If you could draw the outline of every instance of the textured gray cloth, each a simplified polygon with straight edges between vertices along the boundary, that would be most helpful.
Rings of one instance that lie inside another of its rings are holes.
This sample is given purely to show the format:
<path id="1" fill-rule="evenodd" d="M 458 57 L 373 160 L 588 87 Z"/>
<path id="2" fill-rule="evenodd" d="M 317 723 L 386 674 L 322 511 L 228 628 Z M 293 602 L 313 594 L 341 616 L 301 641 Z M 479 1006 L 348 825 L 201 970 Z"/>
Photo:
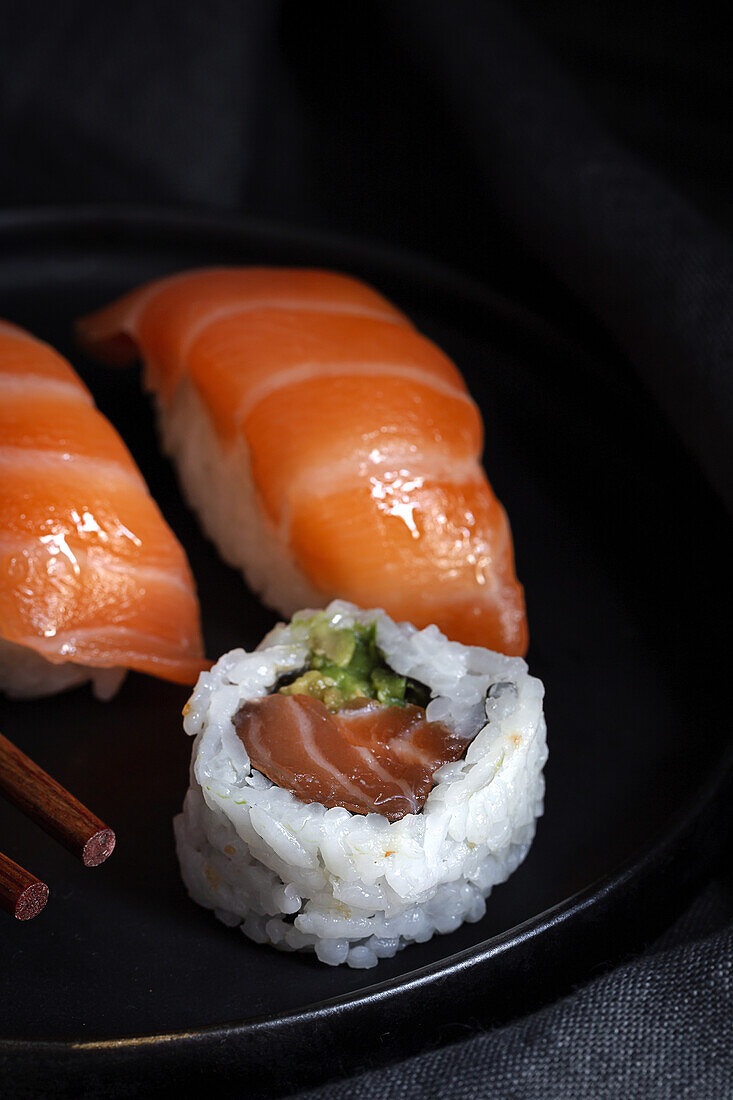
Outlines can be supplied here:
<path id="1" fill-rule="evenodd" d="M 414 45 L 424 73 L 440 81 L 456 122 L 472 146 L 484 181 L 519 236 L 605 327 L 701 465 L 733 513 L 733 468 L 730 445 L 733 409 L 733 250 L 729 239 L 611 137 L 550 58 L 534 43 L 503 4 L 457 0 L 451 5 L 398 4 L 394 22 L 402 25 L 404 40 Z"/>
<path id="2" fill-rule="evenodd" d="M 709 886 L 683 917 L 644 957 L 630 962 L 553 1005 L 509 1025 L 386 1068 L 299 1094 L 298 1100 L 448 1100 L 589 1100 L 626 1100 L 639 1097 L 648 1100 L 715 1100 L 733 1095 L 733 941 L 731 885 L 719 880 Z"/>

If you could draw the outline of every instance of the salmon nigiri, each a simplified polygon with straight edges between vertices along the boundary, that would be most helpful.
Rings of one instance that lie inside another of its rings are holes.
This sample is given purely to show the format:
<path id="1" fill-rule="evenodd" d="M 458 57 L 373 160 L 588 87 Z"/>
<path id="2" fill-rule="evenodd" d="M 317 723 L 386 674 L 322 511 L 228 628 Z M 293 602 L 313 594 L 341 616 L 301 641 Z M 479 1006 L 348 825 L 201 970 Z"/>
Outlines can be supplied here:
<path id="1" fill-rule="evenodd" d="M 96 408 L 91 395 L 67 362 L 50 347 L 21 329 L 3 322 L 0 329 L 0 689 L 17 696 L 44 695 L 90 679 L 100 697 L 112 694 L 129 668 L 181 683 L 193 683 L 204 666 L 197 596 L 185 554 L 151 497 L 133 459 L 114 428 Z"/>
<path id="2" fill-rule="evenodd" d="M 363 606 L 379 606 L 419 627 L 435 622 L 450 638 L 520 656 L 527 650 L 527 630 L 522 589 L 516 578 L 510 527 L 480 464 L 483 436 L 482 419 L 455 364 L 379 293 L 352 277 L 314 270 L 238 268 L 203 270 L 174 275 L 140 288 L 78 323 L 84 347 L 104 360 L 121 363 L 140 354 L 146 363 L 146 385 L 156 396 L 164 445 L 177 464 L 185 492 L 223 556 L 238 568 L 266 602 L 285 615 L 299 606 L 322 605 L 336 594 Z"/>

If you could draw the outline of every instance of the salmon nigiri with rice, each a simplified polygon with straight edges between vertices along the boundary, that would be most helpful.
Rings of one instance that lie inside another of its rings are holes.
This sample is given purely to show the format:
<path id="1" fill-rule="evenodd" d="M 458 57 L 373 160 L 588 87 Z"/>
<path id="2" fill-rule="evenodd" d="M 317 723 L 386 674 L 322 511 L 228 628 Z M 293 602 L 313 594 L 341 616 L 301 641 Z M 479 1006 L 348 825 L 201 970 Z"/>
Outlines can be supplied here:
<path id="1" fill-rule="evenodd" d="M 207 665 L 203 657 L 198 604 L 193 579 L 183 550 L 150 495 L 142 477 L 119 435 L 94 405 L 93 398 L 67 362 L 49 346 L 17 327 L 0 321 L 0 691 L 22 697 L 46 695 L 90 680 L 98 697 L 112 695 L 128 670 L 136 670 L 179 683 L 192 684 Z"/>
<path id="2" fill-rule="evenodd" d="M 125 362 L 140 354 L 146 363 L 145 384 L 155 395 L 164 447 L 176 462 L 185 493 L 226 561 L 240 568 L 265 602 L 287 616 L 302 606 L 322 606 L 337 595 L 363 607 L 382 607 L 393 617 L 424 627 L 434 622 L 451 639 L 517 656 L 527 651 L 527 631 L 522 588 L 516 579 L 510 526 L 480 464 L 483 435 L 481 416 L 453 362 L 379 293 L 352 277 L 315 270 L 222 267 L 177 274 L 142 287 L 79 322 L 79 337 L 90 352 L 112 362 Z"/>

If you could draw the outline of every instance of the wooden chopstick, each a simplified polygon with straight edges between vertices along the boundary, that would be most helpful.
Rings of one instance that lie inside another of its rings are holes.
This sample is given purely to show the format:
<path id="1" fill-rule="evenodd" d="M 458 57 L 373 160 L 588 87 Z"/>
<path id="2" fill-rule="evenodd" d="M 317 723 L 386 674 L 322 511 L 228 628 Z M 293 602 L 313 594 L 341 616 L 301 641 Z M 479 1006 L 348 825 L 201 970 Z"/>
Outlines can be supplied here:
<path id="1" fill-rule="evenodd" d="M 4 796 L 89 867 L 98 866 L 110 856 L 115 846 L 115 833 L 55 780 L 0 733 L 0 793 Z"/>
<path id="2" fill-rule="evenodd" d="M 19 920 L 28 920 L 40 913 L 46 904 L 49 893 L 47 885 L 5 856 L 0 853 L 0 907 Z"/>

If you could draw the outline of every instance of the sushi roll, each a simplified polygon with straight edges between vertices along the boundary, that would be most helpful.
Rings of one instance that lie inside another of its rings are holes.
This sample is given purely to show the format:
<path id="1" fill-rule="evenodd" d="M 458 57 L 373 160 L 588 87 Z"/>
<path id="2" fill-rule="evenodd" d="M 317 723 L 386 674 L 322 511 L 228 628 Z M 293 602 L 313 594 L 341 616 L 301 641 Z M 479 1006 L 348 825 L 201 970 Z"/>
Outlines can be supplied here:
<path id="1" fill-rule="evenodd" d="M 193 684 L 206 663 L 203 658 L 199 608 L 193 579 L 183 550 L 152 499 L 142 477 L 119 435 L 95 406 L 92 397 L 68 363 L 49 346 L 4 321 L 0 325 L 0 691 L 16 697 L 44 696 L 90 680 L 98 697 L 109 698 L 132 669 L 184 684 Z"/>
<path id="2" fill-rule="evenodd" d="M 194 737 L 189 792 L 174 824 L 180 867 L 191 898 L 255 941 L 284 950 L 314 952 L 322 963 L 367 968 L 404 948 L 483 917 L 486 896 L 515 870 L 528 853 L 543 806 L 543 768 L 547 755 L 542 686 L 521 659 L 450 641 L 433 624 L 420 630 L 407 623 L 396 623 L 381 610 L 364 610 L 339 599 L 322 611 L 302 611 L 270 632 L 255 651 L 232 650 L 201 676 L 184 713 L 184 729 Z"/>
<path id="3" fill-rule="evenodd" d="M 145 360 L 145 385 L 155 395 L 163 445 L 176 464 L 183 490 L 224 559 L 237 568 L 268 605 L 287 617 L 302 606 L 324 606 L 332 597 L 346 598 L 363 607 L 377 606 L 420 627 L 435 623 L 452 639 L 523 656 L 528 640 L 523 591 L 516 577 L 510 525 L 480 463 L 484 425 L 457 366 L 382 295 L 354 278 L 325 271 L 257 268 L 221 268 L 177 274 L 142 287 L 79 322 L 78 335 L 90 353 L 116 363 L 140 356 Z"/>

